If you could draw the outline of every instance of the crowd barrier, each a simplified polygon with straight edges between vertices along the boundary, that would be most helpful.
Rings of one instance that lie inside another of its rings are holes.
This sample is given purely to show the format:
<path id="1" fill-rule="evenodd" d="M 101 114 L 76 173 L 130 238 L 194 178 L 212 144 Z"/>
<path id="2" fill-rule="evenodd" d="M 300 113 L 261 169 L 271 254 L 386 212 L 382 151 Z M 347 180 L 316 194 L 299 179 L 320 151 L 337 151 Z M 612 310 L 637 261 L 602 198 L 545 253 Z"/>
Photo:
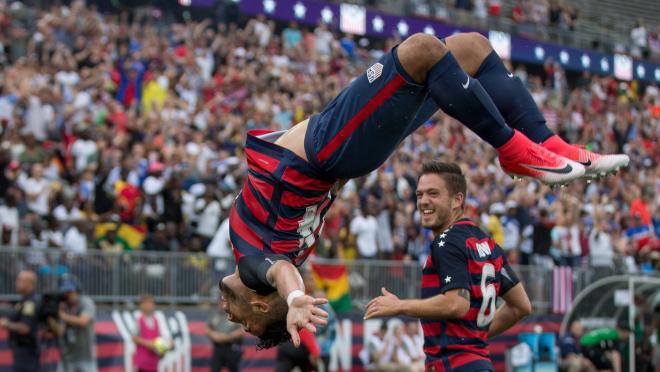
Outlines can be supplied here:
<path id="1" fill-rule="evenodd" d="M 234 257 L 212 258 L 203 253 L 196 254 L 172 252 L 129 251 L 117 254 L 91 250 L 83 254 L 73 254 L 54 249 L 0 248 L 0 301 L 14 300 L 18 298 L 14 292 L 14 279 L 20 270 L 28 268 L 38 272 L 40 293 L 57 290 L 57 280 L 63 273 L 71 273 L 77 277 L 83 291 L 97 302 L 117 306 L 135 302 L 141 294 L 149 293 L 155 296 L 157 301 L 172 306 L 191 304 L 216 303 L 218 296 L 217 284 L 220 278 L 234 270 Z M 418 263 L 386 260 L 354 260 L 348 261 L 323 259 L 322 263 L 346 266 L 349 278 L 349 284 L 353 307 L 357 311 L 362 310 L 368 301 L 380 294 L 380 288 L 384 287 L 403 298 L 419 297 L 421 268 Z M 540 266 L 517 266 L 516 271 L 523 282 L 533 304 L 535 313 L 543 314 L 562 313 L 568 308 L 574 295 L 595 279 L 595 272 L 587 267 L 561 271 L 559 277 L 557 269 Z"/>

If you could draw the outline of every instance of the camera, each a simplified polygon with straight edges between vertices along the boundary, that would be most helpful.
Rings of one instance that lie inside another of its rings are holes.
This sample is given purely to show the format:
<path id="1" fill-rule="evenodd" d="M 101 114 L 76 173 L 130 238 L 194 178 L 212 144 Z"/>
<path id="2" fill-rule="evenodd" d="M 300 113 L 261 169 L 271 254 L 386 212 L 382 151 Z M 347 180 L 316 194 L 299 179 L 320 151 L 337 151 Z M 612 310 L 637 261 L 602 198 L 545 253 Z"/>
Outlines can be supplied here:
<path id="1" fill-rule="evenodd" d="M 38 311 L 38 321 L 41 322 L 46 323 L 49 318 L 59 319 L 59 313 L 60 303 L 64 302 L 66 298 L 64 293 L 56 292 L 47 292 L 42 295 L 41 305 Z"/>

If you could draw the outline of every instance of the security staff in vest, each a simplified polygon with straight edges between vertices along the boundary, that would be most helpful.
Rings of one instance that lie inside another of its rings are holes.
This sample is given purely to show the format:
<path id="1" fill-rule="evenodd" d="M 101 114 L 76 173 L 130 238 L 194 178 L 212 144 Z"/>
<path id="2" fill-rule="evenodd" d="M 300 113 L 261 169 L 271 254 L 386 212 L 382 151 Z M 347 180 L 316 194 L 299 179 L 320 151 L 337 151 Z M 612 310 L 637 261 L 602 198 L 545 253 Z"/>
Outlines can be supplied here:
<path id="1" fill-rule="evenodd" d="M 39 362 L 40 358 L 37 338 L 38 322 L 37 316 L 38 302 L 35 292 L 37 280 L 36 274 L 33 271 L 25 270 L 18 274 L 15 284 L 16 292 L 22 296 L 21 300 L 16 303 L 14 310 L 9 317 L 0 318 L 0 327 L 6 329 L 9 333 L 9 345 L 13 354 L 13 372 L 31 372 L 40 370 Z"/>

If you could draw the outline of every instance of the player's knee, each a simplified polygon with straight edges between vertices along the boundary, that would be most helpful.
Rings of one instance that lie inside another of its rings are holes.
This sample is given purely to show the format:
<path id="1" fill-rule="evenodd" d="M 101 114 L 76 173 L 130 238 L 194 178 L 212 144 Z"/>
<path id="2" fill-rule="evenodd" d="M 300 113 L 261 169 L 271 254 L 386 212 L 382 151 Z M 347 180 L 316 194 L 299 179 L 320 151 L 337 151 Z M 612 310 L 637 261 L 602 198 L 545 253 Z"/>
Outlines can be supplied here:
<path id="1" fill-rule="evenodd" d="M 489 40 L 481 34 L 477 32 L 470 32 L 465 34 L 466 36 L 466 40 L 470 43 L 469 48 L 480 54 L 487 56 L 493 50 Z"/>
<path id="2" fill-rule="evenodd" d="M 427 73 L 435 63 L 441 59 L 448 51 L 447 47 L 438 39 L 434 36 L 422 33 L 417 33 L 412 35 L 400 44 L 397 50 L 397 56 L 402 66 L 411 77 L 419 82 L 425 81 Z"/>
<path id="3" fill-rule="evenodd" d="M 473 76 L 478 70 L 481 65 L 486 58 L 493 50 L 489 40 L 481 34 L 474 32 L 468 33 L 461 33 L 450 36 L 445 39 L 448 48 L 456 58 L 463 69 L 469 74 Z"/>

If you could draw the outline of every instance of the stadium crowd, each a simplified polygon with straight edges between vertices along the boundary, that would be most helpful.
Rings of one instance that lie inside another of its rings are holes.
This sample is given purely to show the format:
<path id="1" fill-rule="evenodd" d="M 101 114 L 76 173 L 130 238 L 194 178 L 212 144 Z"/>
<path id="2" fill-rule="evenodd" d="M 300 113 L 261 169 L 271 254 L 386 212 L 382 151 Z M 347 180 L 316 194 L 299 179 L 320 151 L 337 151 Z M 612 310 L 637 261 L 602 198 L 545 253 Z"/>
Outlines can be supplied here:
<path id="1" fill-rule="evenodd" d="M 310 29 L 295 24 L 279 25 L 260 16 L 240 25 L 205 21 L 167 22 L 165 15 L 150 8 L 107 16 L 77 0 L 68 6 L 57 5 L 30 13 L 37 32 L 27 32 L 27 23 L 8 16 L 8 8 L 0 7 L 0 170 L 0 238 L 1 244 L 77 253 L 92 249 L 115 252 L 127 249 L 163 251 L 206 252 L 214 256 L 230 255 L 225 233 L 228 210 L 247 172 L 242 149 L 247 129 L 283 130 L 316 112 L 375 59 L 399 40 L 369 40 L 333 33 L 323 22 Z M 328 216 L 318 254 L 332 257 L 423 260 L 431 237 L 420 228 L 414 197 L 416 175 L 423 160 L 435 157 L 461 164 L 470 178 L 466 214 L 482 223 L 515 262 L 549 265 L 589 265 L 605 270 L 647 271 L 660 268 L 660 146 L 660 92 L 657 85 L 643 85 L 585 73 L 574 78 L 550 59 L 537 74 L 520 64 L 511 68 L 528 86 L 552 129 L 571 141 L 604 153 L 625 152 L 631 156 L 631 165 L 620 173 L 591 183 L 577 182 L 556 191 L 532 181 L 511 181 L 496 165 L 496 153 L 456 121 L 440 113 L 401 144 L 399 151 L 379 170 L 364 178 L 348 182 Z M 118 238 L 119 225 L 135 226 L 141 238 L 133 245 Z M 45 264 L 43 255 L 29 255 L 30 264 L 37 267 Z M 110 223 L 117 228 L 98 229 Z"/>

